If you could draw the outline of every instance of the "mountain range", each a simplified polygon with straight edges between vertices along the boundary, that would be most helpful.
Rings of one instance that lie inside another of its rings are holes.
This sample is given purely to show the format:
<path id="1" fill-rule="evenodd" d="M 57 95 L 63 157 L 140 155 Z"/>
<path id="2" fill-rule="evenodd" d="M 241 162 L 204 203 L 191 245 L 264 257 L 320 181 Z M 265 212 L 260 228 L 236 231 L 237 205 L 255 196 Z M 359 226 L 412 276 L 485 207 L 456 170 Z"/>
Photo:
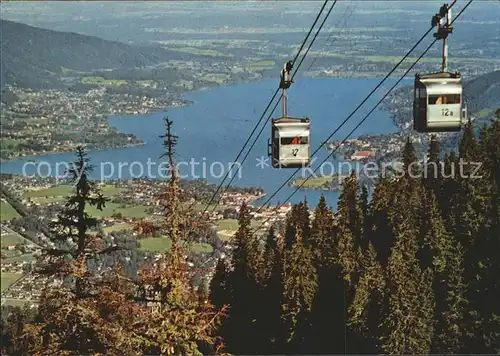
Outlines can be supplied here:
<path id="1" fill-rule="evenodd" d="M 138 46 L 117 42 L 104 40 L 96 37 L 69 32 L 62 32 L 34 27 L 19 23 L 0 19 L 0 27 L 2 35 L 1 48 L 1 82 L 2 88 L 7 84 L 35 88 L 48 88 L 60 86 L 59 78 L 66 72 L 70 71 L 87 72 L 99 69 L 123 69 L 140 68 L 155 65 L 173 59 L 182 59 L 187 55 L 155 46 Z"/>
<path id="2" fill-rule="evenodd" d="M 132 73 L 138 69 L 157 65 L 170 60 L 192 60 L 194 54 L 173 51 L 157 46 L 140 46 L 105 40 L 92 36 L 83 35 L 71 32 L 62 32 L 45 29 L 5 20 L 0 20 L 1 35 L 1 85 L 3 89 L 6 84 L 37 89 L 58 87 L 62 85 L 61 78 L 73 72 L 94 72 L 99 70 L 103 71 L 110 69 Z M 476 113 L 482 110 L 490 111 L 500 106 L 500 70 L 488 73 L 469 80 L 464 80 L 464 94 L 470 113 Z M 404 87 L 395 91 L 404 93 L 413 89 L 410 87 Z M 491 116 L 489 112 L 484 112 L 483 117 Z M 163 74 L 164 79 L 172 73 Z M 173 69 L 164 67 L 164 71 Z"/>

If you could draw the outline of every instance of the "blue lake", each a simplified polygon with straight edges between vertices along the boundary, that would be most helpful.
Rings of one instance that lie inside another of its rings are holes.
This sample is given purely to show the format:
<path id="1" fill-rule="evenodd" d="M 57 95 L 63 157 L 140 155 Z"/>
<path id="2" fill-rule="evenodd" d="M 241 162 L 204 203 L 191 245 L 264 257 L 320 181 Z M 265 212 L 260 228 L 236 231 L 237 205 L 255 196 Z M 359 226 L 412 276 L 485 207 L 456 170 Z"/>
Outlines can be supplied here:
<path id="1" fill-rule="evenodd" d="M 93 178 L 98 179 L 145 177 L 160 178 L 165 176 L 162 154 L 162 140 L 159 136 L 164 133 L 164 116 L 174 121 L 173 132 L 180 137 L 176 151 L 181 175 L 185 178 L 205 178 L 211 183 L 220 183 L 233 162 L 242 162 L 253 139 L 237 161 L 236 157 L 276 89 L 277 81 L 269 80 L 247 84 L 231 85 L 214 89 L 186 94 L 183 98 L 193 101 L 192 105 L 146 115 L 122 116 L 110 117 L 110 124 L 121 132 L 132 133 L 147 142 L 144 146 L 90 152 L 91 163 L 94 167 Z M 347 117 L 379 82 L 382 78 L 346 78 L 299 79 L 288 92 L 288 115 L 296 117 L 308 116 L 311 120 L 311 152 L 315 151 L 319 146 Z M 234 169 L 225 183 L 234 175 L 233 186 L 261 186 L 270 196 L 296 169 L 274 169 L 269 166 L 258 166 L 258 160 L 267 158 L 267 144 L 270 133 L 269 121 L 238 173 Z M 74 154 L 69 153 L 35 157 L 1 163 L 3 173 L 53 175 L 63 174 L 66 163 L 74 160 Z M 351 137 L 372 133 L 387 133 L 398 131 L 387 112 L 377 108 Z M 384 84 L 332 138 L 343 139 L 359 123 L 396 80 L 388 79 Z M 339 193 L 307 190 L 301 190 L 291 197 L 290 202 L 297 202 L 306 198 L 311 205 L 315 205 L 322 193 L 326 196 L 329 204 L 335 207 Z M 272 199 L 272 203 L 284 202 L 296 188 L 286 186 Z M 338 162 L 330 159 L 318 172 L 329 174 L 338 167 Z M 325 148 L 320 148 L 312 165 L 313 171 L 328 153 Z M 311 171 L 302 169 L 295 177 L 306 177 Z M 268 116 L 267 114 L 252 137 L 257 135 Z M 280 104 L 272 117 L 278 117 L 282 114 Z M 411 83 L 409 78 L 400 84 L 407 85 Z"/>

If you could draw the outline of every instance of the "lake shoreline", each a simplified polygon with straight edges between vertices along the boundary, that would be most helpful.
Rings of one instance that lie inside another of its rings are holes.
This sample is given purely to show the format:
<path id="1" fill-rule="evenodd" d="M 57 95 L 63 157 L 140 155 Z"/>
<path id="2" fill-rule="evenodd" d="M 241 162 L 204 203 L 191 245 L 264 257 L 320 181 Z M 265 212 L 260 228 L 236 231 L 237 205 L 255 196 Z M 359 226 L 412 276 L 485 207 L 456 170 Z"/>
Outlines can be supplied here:
<path id="1" fill-rule="evenodd" d="M 95 167 L 93 173 L 97 180 L 130 179 L 145 177 L 156 179 L 161 174 L 159 162 L 156 158 L 164 151 L 159 136 L 164 128 L 163 116 L 167 116 L 176 123 L 176 132 L 180 137 L 177 154 L 181 172 L 187 180 L 199 178 L 207 179 L 210 184 L 220 184 L 221 180 L 235 161 L 235 149 L 239 149 L 250 132 L 275 89 L 273 79 L 240 85 L 219 87 L 214 90 L 203 90 L 184 94 L 194 105 L 179 107 L 166 113 L 162 112 L 150 115 L 116 116 L 109 117 L 111 126 L 124 133 L 134 133 L 146 144 L 133 148 L 119 148 L 88 152 L 90 163 Z M 328 133 L 335 129 L 369 91 L 380 82 L 380 78 L 304 78 L 294 88 L 294 96 L 301 99 L 291 101 L 291 110 L 299 116 L 308 115 L 318 119 L 312 121 L 311 143 L 314 147 L 323 142 Z M 256 146 L 244 163 L 240 158 L 241 168 L 237 174 L 233 172 L 232 186 L 243 187 L 262 187 L 266 195 L 251 204 L 260 207 L 289 175 L 292 171 L 273 169 L 267 165 L 258 166 L 260 159 L 268 157 L 266 147 L 268 136 L 267 129 L 255 142 Z M 74 160 L 74 154 L 65 153 L 26 158 L 1 164 L 3 173 L 48 176 L 62 173 L 61 168 Z M 386 111 L 378 110 L 373 112 L 371 120 L 357 130 L 354 136 L 370 134 L 388 134 L 398 130 Z M 292 202 L 307 197 L 308 201 L 315 202 L 321 194 L 326 194 L 333 204 L 339 193 L 306 189 L 292 198 Z M 278 194 L 273 194 L 270 203 L 285 202 L 296 188 L 285 185 Z M 340 130 L 337 138 L 342 139 L 356 123 L 352 121 Z M 338 165 L 337 161 L 327 161 L 320 172 L 325 175 L 332 171 L 330 165 Z M 328 154 L 325 148 L 317 152 L 318 163 Z M 332 119 L 328 106 L 336 106 L 337 115 Z M 388 79 L 384 86 L 388 88 L 396 79 Z M 375 103 L 378 98 L 373 98 L 367 103 L 366 112 L 371 102 Z M 331 104 L 325 106 L 325 99 Z M 29 159 L 36 161 L 26 164 Z"/>
<path id="2" fill-rule="evenodd" d="M 265 81 L 273 78 L 266 76 L 262 76 L 258 78 L 247 80 L 242 80 L 209 86 L 205 86 L 194 90 L 187 90 L 178 94 L 175 99 L 182 102 L 182 104 L 177 104 L 160 108 L 156 110 L 152 110 L 144 114 L 125 114 L 125 115 L 105 113 L 96 113 L 103 116 L 108 121 L 113 118 L 118 117 L 126 119 L 129 118 L 134 118 L 139 115 L 149 115 L 161 113 L 167 114 L 169 110 L 188 107 L 196 104 L 196 101 L 185 99 L 187 95 L 195 94 L 225 87 L 242 85 Z M 334 78 L 339 79 L 357 79 L 380 78 L 385 76 L 381 73 L 373 72 L 375 73 L 358 73 L 357 75 L 341 73 L 331 73 L 318 76 L 314 75 L 303 75 L 302 78 L 307 79 L 319 79 L 317 80 Z M 60 154 L 70 153 L 73 151 L 60 151 L 56 150 L 28 156 L 13 157 L 12 159 L 0 160 L 0 163 L 4 163 L 16 161 L 22 159 L 35 159 L 41 157 Z M 129 145 L 120 145 L 111 148 L 93 149 L 89 151 L 89 153 L 125 148 L 143 146 L 147 143 L 143 142 L 144 143 Z M 393 114 L 388 108 L 381 106 L 382 109 Z M 397 75 L 392 75 L 388 78 L 397 77 Z M 135 135 L 134 131 L 128 133 Z"/>

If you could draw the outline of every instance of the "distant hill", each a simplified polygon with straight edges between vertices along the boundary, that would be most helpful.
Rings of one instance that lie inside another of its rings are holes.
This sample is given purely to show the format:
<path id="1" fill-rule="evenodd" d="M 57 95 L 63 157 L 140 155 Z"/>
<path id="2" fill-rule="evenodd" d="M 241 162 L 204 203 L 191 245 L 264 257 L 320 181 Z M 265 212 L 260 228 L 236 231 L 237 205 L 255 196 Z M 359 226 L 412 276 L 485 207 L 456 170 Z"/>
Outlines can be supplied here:
<path id="1" fill-rule="evenodd" d="M 464 83 L 464 96 L 467 103 L 468 113 L 474 117 L 473 126 L 475 131 L 478 135 L 480 130 L 485 124 L 488 125 L 495 116 L 495 111 L 500 108 L 500 70 L 481 75 Z M 459 132 L 449 136 L 441 141 L 441 145 L 443 151 L 458 150 L 458 146 L 463 132 Z"/>
<path id="2" fill-rule="evenodd" d="M 464 92 L 469 112 L 476 115 L 480 119 L 491 115 L 494 111 L 494 109 L 500 108 L 500 70 L 492 72 L 477 77 L 469 81 L 464 84 Z"/>
<path id="3" fill-rule="evenodd" d="M 5 20 L 0 20 L 1 34 L 1 82 L 2 88 L 7 84 L 15 84 L 22 87 L 43 88 L 59 86 L 59 77 L 69 70 L 86 72 L 99 69 L 120 69 L 137 68 L 157 64 L 170 59 L 180 59 L 184 56 L 180 53 L 153 46 L 144 47 L 128 45 L 124 43 L 104 40 L 96 37 L 83 35 L 70 32 L 61 32 L 34 27 L 23 24 Z"/>
<path id="4" fill-rule="evenodd" d="M 473 126 L 477 134 L 483 125 L 488 125 L 495 116 L 495 111 L 500 108 L 500 70 L 496 70 L 473 78 L 463 78 L 463 91 L 469 115 L 473 117 Z M 393 113 L 395 121 L 400 125 L 410 124 L 410 128 L 413 126 L 412 119 L 413 84 L 399 88 L 390 93 L 384 103 L 385 108 Z M 456 150 L 463 132 L 458 132 L 449 134 L 441 140 L 442 152 Z M 420 149 L 426 151 L 427 147 L 425 143 Z"/>
<path id="5" fill-rule="evenodd" d="M 500 107 L 500 70 L 489 72 L 473 78 L 469 78 L 463 77 L 463 93 L 469 114 L 473 115 L 479 123 L 488 117 L 491 117 L 496 109 Z M 401 87 L 391 92 L 386 103 L 395 97 L 401 98 L 402 102 L 398 103 L 398 106 L 404 106 L 400 108 L 401 112 L 400 116 L 405 118 L 401 121 L 409 120 L 412 116 L 411 112 L 412 108 L 413 94 L 413 84 Z"/>

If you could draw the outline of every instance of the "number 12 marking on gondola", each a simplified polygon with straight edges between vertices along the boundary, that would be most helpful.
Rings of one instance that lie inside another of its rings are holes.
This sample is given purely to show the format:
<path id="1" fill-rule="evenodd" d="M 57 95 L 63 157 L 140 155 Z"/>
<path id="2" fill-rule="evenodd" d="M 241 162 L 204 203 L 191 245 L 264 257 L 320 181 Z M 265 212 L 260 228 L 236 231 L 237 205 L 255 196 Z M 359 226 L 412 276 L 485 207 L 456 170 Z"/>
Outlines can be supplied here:
<path id="1" fill-rule="evenodd" d="M 297 156 L 298 152 L 298 150 L 299 149 L 296 148 L 292 149 L 292 152 L 293 156 Z"/>
<path id="2" fill-rule="evenodd" d="M 453 116 L 453 112 L 448 109 L 442 109 L 442 116 Z"/>

